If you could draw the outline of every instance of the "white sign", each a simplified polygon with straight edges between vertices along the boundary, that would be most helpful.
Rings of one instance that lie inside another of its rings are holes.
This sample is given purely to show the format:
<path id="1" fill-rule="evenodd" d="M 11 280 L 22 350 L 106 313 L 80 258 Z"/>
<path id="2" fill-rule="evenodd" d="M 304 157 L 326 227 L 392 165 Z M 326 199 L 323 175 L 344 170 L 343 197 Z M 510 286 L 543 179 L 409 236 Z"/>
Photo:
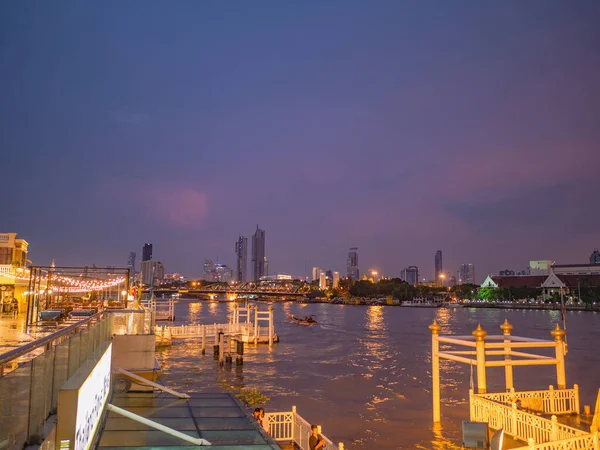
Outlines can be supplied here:
<path id="1" fill-rule="evenodd" d="M 112 343 L 111 343 L 88 377 L 78 390 L 75 443 L 74 450 L 89 450 L 96 430 L 99 424 L 109 394 L 111 375 Z"/>

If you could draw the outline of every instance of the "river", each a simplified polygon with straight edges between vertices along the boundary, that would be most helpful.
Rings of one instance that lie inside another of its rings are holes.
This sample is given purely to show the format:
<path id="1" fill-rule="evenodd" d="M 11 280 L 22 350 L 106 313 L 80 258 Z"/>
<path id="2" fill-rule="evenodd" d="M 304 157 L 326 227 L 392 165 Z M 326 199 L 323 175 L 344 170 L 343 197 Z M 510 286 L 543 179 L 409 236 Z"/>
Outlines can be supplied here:
<path id="1" fill-rule="evenodd" d="M 290 411 L 293 404 L 307 421 L 322 425 L 324 433 L 335 442 L 344 442 L 346 449 L 366 449 L 453 448 L 461 442 L 461 420 L 468 420 L 468 393 L 471 377 L 470 366 L 442 360 L 442 430 L 432 430 L 430 359 L 431 337 L 428 327 L 435 318 L 442 327 L 441 334 L 469 335 L 479 322 L 489 334 L 502 334 L 499 326 L 506 318 L 514 326 L 513 335 L 552 340 L 550 331 L 560 319 L 559 311 L 534 311 L 462 308 L 450 309 L 312 304 L 274 303 L 275 330 L 281 341 L 269 349 L 267 345 L 246 346 L 243 366 L 219 369 L 210 349 L 202 356 L 197 341 L 176 341 L 173 346 L 159 351 L 158 357 L 163 369 L 162 379 L 167 385 L 187 391 L 215 391 L 228 386 L 254 388 L 271 399 L 264 406 L 267 411 Z M 569 312 L 567 318 L 569 352 L 566 357 L 568 387 L 579 383 L 582 403 L 593 406 L 600 383 L 600 314 L 589 312 Z M 225 323 L 233 304 L 181 299 L 176 305 L 176 325 Z M 550 384 L 557 385 L 554 365 L 514 369 L 515 389 L 547 389 Z M 488 392 L 504 390 L 504 368 L 490 368 L 488 372 Z M 303 316 L 313 314 L 319 325 L 306 328 L 289 322 L 286 313 Z M 269 304 L 259 303 L 260 310 L 265 310 Z"/>

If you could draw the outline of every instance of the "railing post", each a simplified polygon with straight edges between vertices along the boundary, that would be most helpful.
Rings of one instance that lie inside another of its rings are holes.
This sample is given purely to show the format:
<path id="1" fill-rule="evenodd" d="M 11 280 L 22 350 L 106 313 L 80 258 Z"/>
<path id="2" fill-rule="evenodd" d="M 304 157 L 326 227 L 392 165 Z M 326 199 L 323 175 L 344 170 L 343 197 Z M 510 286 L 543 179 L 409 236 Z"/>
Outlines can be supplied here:
<path id="1" fill-rule="evenodd" d="M 556 415 L 552 415 L 551 418 L 551 441 L 555 441 L 558 440 L 557 418 L 557 416 Z"/>
<path id="2" fill-rule="evenodd" d="M 504 339 L 505 362 L 512 359 L 509 354 L 511 350 L 510 341 L 510 334 L 513 327 L 506 318 L 504 322 L 500 327 L 503 331 Z M 506 364 L 505 367 L 505 383 L 507 391 L 514 387 L 513 378 L 513 369 L 512 365 Z"/>
<path id="3" fill-rule="evenodd" d="M 528 442 L 528 446 L 530 450 L 534 450 L 535 448 L 535 443 L 533 439 L 534 438 L 530 438 L 526 441 Z"/>
<path id="4" fill-rule="evenodd" d="M 341 441 L 338 445 L 338 450 L 344 450 L 344 445 Z"/>
<path id="5" fill-rule="evenodd" d="M 557 323 L 555 328 L 551 332 L 555 339 L 555 345 L 557 364 L 556 363 L 557 379 L 557 385 L 558 389 L 566 389 L 565 361 L 564 360 L 565 351 L 564 342 L 564 337 L 567 333 L 563 330 L 561 330 L 559 324 Z"/>
<path id="6" fill-rule="evenodd" d="M 432 391 L 433 413 L 433 420 L 434 424 L 438 423 L 439 424 L 441 420 L 440 407 L 440 376 L 439 353 L 439 333 L 441 329 L 434 318 L 433 324 L 429 326 L 432 336 L 432 353 L 431 357 L 432 365 Z"/>
<path id="7" fill-rule="evenodd" d="M 549 385 L 549 410 L 543 412 L 548 413 L 555 413 L 557 409 L 557 405 L 556 394 L 553 385 Z"/>
<path id="8" fill-rule="evenodd" d="M 259 318 L 259 314 L 258 305 L 255 305 L 255 311 L 254 330 L 255 341 L 257 344 L 258 340 L 259 336 L 258 337 L 259 329 L 259 324 L 258 326 Z"/>
<path id="9" fill-rule="evenodd" d="M 470 415 L 470 421 L 476 421 L 475 414 L 474 396 L 474 392 L 473 389 L 469 389 L 469 395 Z"/>
<path id="10" fill-rule="evenodd" d="M 511 419 L 512 430 L 507 430 L 507 432 L 513 436 L 517 437 L 517 411 L 518 411 L 517 407 L 516 402 L 512 402 L 512 415 Z"/>
<path id="11" fill-rule="evenodd" d="M 575 396 L 573 404 L 572 404 L 570 409 L 574 412 L 579 415 L 580 411 L 580 405 L 579 388 L 578 384 L 574 384 L 574 396 Z"/>
<path id="12" fill-rule="evenodd" d="M 269 346 L 270 348 L 273 344 L 274 325 L 273 320 L 273 306 L 269 306 L 268 310 L 269 314 L 268 316 L 269 324 L 268 330 L 269 332 Z"/>
<path id="13" fill-rule="evenodd" d="M 295 421 L 296 423 L 296 405 L 292 406 L 292 430 L 291 434 L 292 440 L 294 443 L 297 443 L 295 432 L 296 430 Z"/>
<path id="14" fill-rule="evenodd" d="M 479 394 L 485 394 L 487 389 L 486 388 L 486 378 L 485 355 L 485 341 L 484 339 L 487 334 L 487 332 L 482 329 L 479 323 L 477 329 L 472 332 L 472 334 L 476 339 L 476 348 L 477 370 L 477 389 Z"/>

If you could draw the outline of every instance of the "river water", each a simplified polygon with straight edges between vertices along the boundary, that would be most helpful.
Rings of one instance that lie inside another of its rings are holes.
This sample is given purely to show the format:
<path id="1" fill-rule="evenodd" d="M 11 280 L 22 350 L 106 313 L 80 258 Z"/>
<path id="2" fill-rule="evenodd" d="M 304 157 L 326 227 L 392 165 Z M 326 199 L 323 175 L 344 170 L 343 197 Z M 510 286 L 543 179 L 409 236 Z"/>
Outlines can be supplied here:
<path id="1" fill-rule="evenodd" d="M 441 334 L 470 335 L 479 322 L 489 334 L 502 334 L 499 326 L 506 318 L 514 326 L 513 335 L 546 339 L 553 339 L 549 332 L 560 319 L 560 312 L 457 308 L 453 309 L 287 303 L 274 303 L 275 330 L 281 341 L 270 349 L 266 345 L 246 346 L 243 366 L 219 369 L 210 347 L 202 357 L 198 343 L 191 340 L 175 341 L 173 346 L 159 351 L 158 357 L 163 369 L 162 379 L 167 385 L 187 391 L 213 391 L 225 388 L 255 388 L 271 399 L 263 405 L 267 411 L 290 411 L 293 404 L 307 421 L 322 425 L 324 433 L 335 442 L 344 442 L 346 449 L 457 448 L 461 441 L 461 420 L 468 420 L 468 390 L 471 383 L 470 366 L 442 360 L 442 430 L 432 430 L 430 359 L 431 335 L 428 326 L 435 317 L 442 328 Z M 582 403 L 593 406 L 600 383 L 600 313 L 570 312 L 567 317 L 569 351 L 566 357 L 568 386 L 579 383 Z M 233 304 L 180 299 L 176 305 L 176 325 L 225 323 Z M 534 368 L 514 368 L 516 390 L 545 389 L 556 382 L 554 366 L 538 366 Z M 488 374 L 488 392 L 504 391 L 504 368 L 490 368 Z M 313 314 L 319 325 L 306 328 L 289 322 L 286 313 L 303 316 Z M 267 303 L 259 303 L 260 310 L 267 310 Z"/>

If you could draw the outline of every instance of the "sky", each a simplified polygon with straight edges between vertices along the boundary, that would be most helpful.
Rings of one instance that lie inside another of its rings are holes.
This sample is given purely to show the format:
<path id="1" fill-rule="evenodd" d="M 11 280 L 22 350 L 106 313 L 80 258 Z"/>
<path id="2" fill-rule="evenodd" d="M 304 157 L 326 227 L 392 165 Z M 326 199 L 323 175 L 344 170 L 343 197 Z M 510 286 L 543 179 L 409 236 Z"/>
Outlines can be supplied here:
<path id="1" fill-rule="evenodd" d="M 530 260 L 550 259 L 560 263 L 585 263 L 593 249 L 600 247 L 600 202 L 597 191 L 600 168 L 600 2 L 595 0 L 561 1 L 320 1 L 180 1 L 26 2 L 0 1 L 0 146 L 3 193 L 0 197 L 0 232 L 15 232 L 30 243 L 29 257 L 35 264 L 125 266 L 130 250 L 140 255 L 144 242 L 153 242 L 155 259 L 163 261 L 166 271 L 200 276 L 204 258 L 234 266 L 234 244 L 239 234 L 250 238 L 258 225 L 266 231 L 266 251 L 271 273 L 309 275 L 312 265 L 345 273 L 348 248 L 358 246 L 361 272 L 373 268 L 387 276 L 398 276 L 407 265 L 419 265 L 421 277 L 433 277 L 435 251 L 442 249 L 444 269 L 454 274 L 461 263 L 475 263 L 478 282 L 502 269 L 524 269 Z"/>

